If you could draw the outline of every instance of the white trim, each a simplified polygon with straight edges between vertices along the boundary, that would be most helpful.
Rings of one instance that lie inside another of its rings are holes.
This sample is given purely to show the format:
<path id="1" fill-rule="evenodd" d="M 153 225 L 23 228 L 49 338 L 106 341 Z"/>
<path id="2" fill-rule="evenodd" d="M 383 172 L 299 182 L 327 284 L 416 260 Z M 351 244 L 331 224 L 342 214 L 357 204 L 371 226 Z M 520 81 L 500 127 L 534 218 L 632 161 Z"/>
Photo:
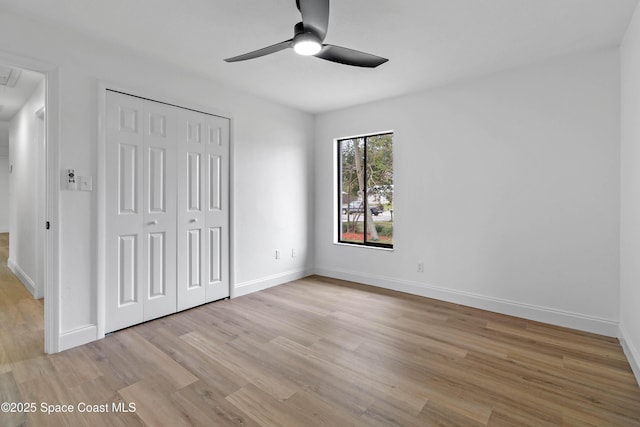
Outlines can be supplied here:
<path id="1" fill-rule="evenodd" d="M 122 86 L 116 83 L 104 80 L 98 80 L 98 86 L 99 94 L 102 93 L 104 98 L 104 91 L 109 90 L 114 91 L 148 100 L 171 105 L 181 108 L 193 110 L 207 114 L 229 119 L 232 119 L 233 115 L 229 112 L 215 107 L 207 106 L 201 104 L 185 101 L 184 99 L 169 97 L 163 95 L 159 96 L 155 93 L 149 93 L 148 91 L 140 90 Z"/>
<path id="2" fill-rule="evenodd" d="M 235 120 L 230 117 L 229 130 L 229 202 L 229 261 L 229 286 L 230 298 L 235 298 L 236 262 L 236 246 L 235 242 L 236 230 L 236 226 L 235 215 L 236 207 L 235 203 L 236 185 L 235 173 L 236 169 L 235 164 L 236 155 L 234 139 L 235 139 Z"/>
<path id="3" fill-rule="evenodd" d="M 389 134 L 389 133 L 393 134 L 395 132 L 392 130 L 383 130 L 385 131 L 374 132 L 370 132 L 358 134 L 355 134 L 348 136 L 339 137 L 334 139 L 334 142 L 337 144 L 338 140 L 342 140 L 360 138 L 364 137 L 380 135 Z M 336 146 L 337 149 L 337 145 Z"/>
<path id="4" fill-rule="evenodd" d="M 244 282 L 237 285 L 232 289 L 231 298 L 234 298 L 286 283 L 306 277 L 312 274 L 312 269 L 301 269 L 299 270 L 289 271 L 262 278 Z"/>
<path id="5" fill-rule="evenodd" d="M 46 145 L 47 141 L 46 130 L 45 106 L 44 105 L 35 112 L 37 130 L 35 134 L 37 146 L 36 150 L 37 154 L 36 165 L 36 191 L 37 195 L 36 200 L 36 225 L 35 223 L 38 244 L 36 248 L 36 271 L 35 275 L 36 293 L 36 298 L 42 298 L 44 294 L 45 271 L 46 267 L 45 260 L 45 254 L 46 250 L 45 246 L 46 236 L 45 221 L 47 220 L 46 203 L 47 198 L 46 189 L 47 176 L 46 175 Z M 45 99 L 46 97 L 46 80 L 45 78 L 44 85 Z"/>
<path id="6" fill-rule="evenodd" d="M 102 82 L 98 82 L 97 128 L 98 132 L 97 159 L 97 184 L 96 188 L 97 210 L 97 217 L 96 240 L 97 244 L 96 253 L 97 257 L 96 282 L 96 339 L 102 339 L 105 335 L 106 286 L 105 282 L 106 274 L 106 179 L 107 175 L 106 164 L 106 94 L 107 86 Z"/>
<path id="7" fill-rule="evenodd" d="M 335 241 L 333 245 L 346 247 L 357 248 L 371 249 L 381 251 L 393 252 L 394 248 L 385 247 L 369 245 L 360 244 Z M 337 237 L 337 233 L 335 233 L 336 235 Z"/>
<path id="8" fill-rule="evenodd" d="M 614 320 L 601 318 L 560 310 L 528 304 L 467 292 L 448 289 L 433 286 L 422 283 L 399 279 L 376 276 L 339 269 L 317 267 L 314 272 L 319 275 L 356 282 L 454 303 L 490 311 L 579 330 L 614 337 L 618 336 L 618 322 Z"/>
<path id="9" fill-rule="evenodd" d="M 41 233 L 37 233 L 37 245 L 45 247 L 44 272 L 44 283 L 42 287 L 44 291 L 44 353 L 55 353 L 59 351 L 60 328 L 59 256 L 59 233 L 58 226 L 59 212 L 58 203 L 59 183 L 58 172 L 59 110 L 60 95 L 59 72 L 57 65 L 35 59 L 0 51 L 0 63 L 7 65 L 39 72 L 45 74 L 45 107 L 47 114 L 45 118 L 46 146 L 45 163 L 46 184 L 44 206 L 46 218 L 51 223 L 51 229 L 44 233 L 44 223 Z"/>
<path id="10" fill-rule="evenodd" d="M 35 283 L 27 273 L 11 258 L 7 259 L 7 265 L 9 269 L 20 281 L 35 298 L 42 298 L 42 296 L 37 294 L 37 288 Z"/>
<path id="11" fill-rule="evenodd" d="M 65 332 L 60 335 L 60 351 L 62 351 L 85 344 L 92 342 L 96 340 L 97 328 L 95 325 L 90 325 L 66 332 Z"/>
<path id="12" fill-rule="evenodd" d="M 639 385 L 640 385 L 640 352 L 628 338 L 627 339 L 628 335 L 625 328 L 623 324 L 619 324 L 619 333 L 618 337 L 621 345 L 626 356 L 628 360 L 632 370 Z"/>
<path id="13" fill-rule="evenodd" d="M 45 206 L 46 214 L 46 219 L 50 224 L 50 229 L 43 233 L 45 241 L 44 302 L 44 336 L 45 340 L 44 349 L 46 353 L 55 353 L 60 351 L 60 264 L 59 241 L 60 236 L 59 229 L 59 203 L 60 181 L 58 174 L 59 166 L 59 107 L 60 97 L 59 74 L 58 68 L 50 68 L 46 73 L 46 89 L 45 98 L 46 158 L 45 173 L 47 177 Z"/>

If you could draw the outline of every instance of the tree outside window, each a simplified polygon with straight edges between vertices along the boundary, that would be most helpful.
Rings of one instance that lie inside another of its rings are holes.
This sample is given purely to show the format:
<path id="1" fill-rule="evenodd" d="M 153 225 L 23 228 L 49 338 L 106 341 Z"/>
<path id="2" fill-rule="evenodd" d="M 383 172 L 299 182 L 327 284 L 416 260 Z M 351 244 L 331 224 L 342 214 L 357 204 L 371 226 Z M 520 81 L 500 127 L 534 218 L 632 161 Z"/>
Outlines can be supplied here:
<path id="1" fill-rule="evenodd" d="M 339 211 L 338 215 L 340 227 L 338 241 L 344 243 L 393 248 L 393 133 L 385 133 L 338 140 Z"/>

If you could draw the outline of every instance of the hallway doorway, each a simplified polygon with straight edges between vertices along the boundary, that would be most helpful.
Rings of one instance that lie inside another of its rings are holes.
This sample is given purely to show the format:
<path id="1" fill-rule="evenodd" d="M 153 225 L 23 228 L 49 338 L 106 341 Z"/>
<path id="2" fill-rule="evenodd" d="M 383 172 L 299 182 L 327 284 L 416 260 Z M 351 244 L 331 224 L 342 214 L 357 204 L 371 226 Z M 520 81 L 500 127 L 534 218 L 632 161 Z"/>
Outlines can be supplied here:
<path id="1" fill-rule="evenodd" d="M 49 320 L 57 318 L 58 314 L 55 304 L 57 292 L 57 278 L 51 274 L 53 266 L 55 241 L 45 227 L 54 219 L 50 213 L 55 210 L 56 200 L 47 196 L 55 193 L 55 184 L 51 179 L 53 168 L 58 164 L 50 162 L 56 154 L 51 152 L 48 141 L 57 129 L 57 123 L 50 127 L 46 104 L 50 102 L 49 79 L 51 72 L 57 79 L 57 71 L 48 66 L 0 52 L 0 164 L 5 167 L 0 168 L 0 235 L 2 271 L 0 277 L 2 300 L 0 307 L 0 317 L 3 321 L 0 342 L 3 346 L 11 344 L 19 354 L 27 354 L 25 347 L 41 354 L 56 352 L 58 347 L 58 322 Z M 14 351 L 13 347 L 7 347 L 0 359 L 6 359 L 6 353 Z M 33 303 L 26 303 L 25 295 L 29 296 Z M 13 339 L 7 337 L 15 332 L 19 333 Z M 33 338 L 40 343 L 36 346 L 32 343 Z M 22 286 L 22 291 L 18 292 L 16 286 Z"/>

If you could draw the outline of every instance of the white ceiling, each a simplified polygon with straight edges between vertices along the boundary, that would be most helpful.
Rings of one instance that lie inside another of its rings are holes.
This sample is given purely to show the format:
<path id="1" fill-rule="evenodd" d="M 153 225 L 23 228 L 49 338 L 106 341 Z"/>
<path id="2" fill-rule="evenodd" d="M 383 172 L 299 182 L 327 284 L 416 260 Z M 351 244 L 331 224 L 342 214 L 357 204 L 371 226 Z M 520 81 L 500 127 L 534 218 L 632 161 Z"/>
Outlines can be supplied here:
<path id="1" fill-rule="evenodd" d="M 8 87 L 0 85 L 0 121 L 9 121 L 24 104 L 45 76 L 39 73 L 27 70 L 21 70 L 20 76 L 16 83 L 15 87 Z"/>
<path id="2" fill-rule="evenodd" d="M 301 19 L 293 0 L 29 0 L 0 0 L 0 7 L 38 19 L 56 23 L 196 71 L 215 80 L 308 112 L 318 113 L 434 87 L 457 80 L 576 52 L 619 45 L 638 0 L 333 0 L 331 4 L 328 35 L 325 42 L 368 52 L 389 58 L 389 62 L 376 69 L 360 69 L 296 55 L 291 49 L 261 58 L 239 63 L 224 63 L 223 59 L 273 44 L 293 37 L 293 25 Z"/>

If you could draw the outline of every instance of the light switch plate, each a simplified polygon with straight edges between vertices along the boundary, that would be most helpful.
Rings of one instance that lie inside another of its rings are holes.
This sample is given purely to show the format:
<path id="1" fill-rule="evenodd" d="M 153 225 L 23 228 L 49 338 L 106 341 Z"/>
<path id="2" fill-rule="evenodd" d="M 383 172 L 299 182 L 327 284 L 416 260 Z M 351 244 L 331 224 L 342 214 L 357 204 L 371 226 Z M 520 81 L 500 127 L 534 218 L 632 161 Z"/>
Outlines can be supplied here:
<path id="1" fill-rule="evenodd" d="M 79 179 L 79 190 L 84 191 L 92 191 L 92 176 L 80 176 Z"/>

